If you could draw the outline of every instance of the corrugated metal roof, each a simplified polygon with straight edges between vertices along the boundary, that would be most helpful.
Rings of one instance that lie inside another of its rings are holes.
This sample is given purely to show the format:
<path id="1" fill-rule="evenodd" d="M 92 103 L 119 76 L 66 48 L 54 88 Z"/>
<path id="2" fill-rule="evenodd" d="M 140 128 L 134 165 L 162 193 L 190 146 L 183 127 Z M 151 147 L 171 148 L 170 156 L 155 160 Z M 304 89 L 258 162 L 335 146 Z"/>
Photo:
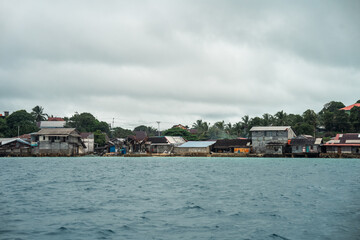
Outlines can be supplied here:
<path id="1" fill-rule="evenodd" d="M 42 121 L 41 120 L 39 128 L 40 127 L 41 128 L 62 128 L 64 127 L 66 122 L 64 121 Z"/>
<path id="2" fill-rule="evenodd" d="M 165 137 L 171 145 L 172 144 L 182 144 L 186 142 L 184 138 L 179 136 L 165 136 Z"/>
<path id="3" fill-rule="evenodd" d="M 291 126 L 255 126 L 257 127 L 253 127 L 249 130 L 252 131 L 286 131 L 286 130 L 291 128 Z"/>
<path id="4" fill-rule="evenodd" d="M 75 130 L 75 134 L 80 136 L 77 132 L 75 128 L 46 128 L 42 129 L 33 135 L 69 135 L 73 133 Z"/>
<path id="5" fill-rule="evenodd" d="M 179 147 L 184 148 L 195 148 L 204 147 L 208 147 L 216 143 L 216 141 L 189 141 L 185 143 L 179 146 Z"/>
<path id="6" fill-rule="evenodd" d="M 322 142 L 322 138 L 316 138 L 314 145 L 315 144 L 316 145 L 320 145 Z"/>
<path id="7" fill-rule="evenodd" d="M 30 146 L 31 144 L 19 138 L 11 138 L 13 139 L 9 139 L 5 141 L 3 141 L 2 140 L 1 145 L 5 145 L 12 142 L 16 141 Z"/>
<path id="8" fill-rule="evenodd" d="M 352 143 L 360 144 L 360 140 L 345 140 L 345 143 L 348 144 L 354 144 Z"/>

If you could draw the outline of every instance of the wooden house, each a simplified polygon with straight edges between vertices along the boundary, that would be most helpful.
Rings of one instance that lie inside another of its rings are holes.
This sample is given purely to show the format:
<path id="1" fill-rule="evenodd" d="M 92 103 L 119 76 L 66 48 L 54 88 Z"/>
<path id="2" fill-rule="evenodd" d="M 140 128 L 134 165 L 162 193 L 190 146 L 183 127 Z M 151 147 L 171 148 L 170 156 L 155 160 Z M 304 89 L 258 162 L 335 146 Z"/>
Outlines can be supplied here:
<path id="1" fill-rule="evenodd" d="M 295 156 L 318 156 L 321 151 L 321 150 L 320 146 L 322 142 L 322 138 L 315 138 L 309 135 L 300 135 L 290 140 L 289 143 L 292 155 Z"/>
<path id="2" fill-rule="evenodd" d="M 348 154 L 360 154 L 360 133 L 347 133 L 343 134 L 337 134 L 335 138 L 327 142 L 323 145 L 325 148 L 326 153 Z"/>
<path id="3" fill-rule="evenodd" d="M 82 154 L 90 154 L 94 152 L 94 147 L 95 143 L 94 138 L 94 133 L 90 132 L 82 132 L 84 133 L 80 133 L 81 139 L 84 144 L 87 147 L 85 148 L 84 148 L 81 146 L 79 151 L 81 155 Z"/>
<path id="4" fill-rule="evenodd" d="M 257 126 L 250 129 L 251 134 L 251 138 L 253 150 L 256 153 L 276 155 L 281 155 L 285 152 L 285 148 L 289 140 L 297 136 L 296 135 L 290 126 Z"/>
<path id="5" fill-rule="evenodd" d="M 144 131 L 134 131 L 135 135 L 131 135 L 127 137 L 126 142 L 126 143 L 128 150 L 129 153 L 145 153 L 147 149 L 146 146 L 147 141 L 148 137 L 146 132 Z"/>
<path id="6" fill-rule="evenodd" d="M 217 142 L 215 141 L 189 141 L 177 147 L 174 147 L 174 152 L 175 154 L 186 155 L 194 155 L 198 154 L 199 155 L 203 155 L 210 154 L 211 152 L 212 146 Z"/>
<path id="7" fill-rule="evenodd" d="M 0 139 L 0 156 L 30 156 L 31 154 L 31 146 L 30 142 L 28 142 L 20 138 L 2 138 L 4 139 Z"/>
<path id="8" fill-rule="evenodd" d="M 149 152 L 152 153 L 169 153 L 173 152 L 174 147 L 176 147 L 186 142 L 186 141 L 183 137 L 177 136 L 159 136 L 157 137 L 149 137 L 147 141 L 150 143 L 149 146 Z"/>
<path id="9" fill-rule="evenodd" d="M 31 135 L 32 146 L 34 146 L 33 151 L 34 155 L 59 156 L 75 156 L 80 154 L 80 148 L 86 148 L 86 147 L 82 140 L 79 132 L 74 128 L 45 128 Z"/>
<path id="10" fill-rule="evenodd" d="M 251 145 L 251 140 L 249 139 L 244 138 L 242 139 L 225 139 L 217 140 L 215 144 L 213 146 L 213 152 L 218 153 L 250 153 Z"/>

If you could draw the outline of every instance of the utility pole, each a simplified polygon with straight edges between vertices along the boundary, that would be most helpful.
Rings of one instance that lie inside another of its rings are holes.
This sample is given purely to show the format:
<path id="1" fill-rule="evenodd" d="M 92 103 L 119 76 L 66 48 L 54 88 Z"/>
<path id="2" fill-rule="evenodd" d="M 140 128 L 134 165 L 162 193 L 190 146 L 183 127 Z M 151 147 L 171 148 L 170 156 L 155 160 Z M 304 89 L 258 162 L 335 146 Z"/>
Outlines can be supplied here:
<path id="1" fill-rule="evenodd" d="M 112 128 L 114 128 L 114 119 L 113 117 Z"/>
<path id="2" fill-rule="evenodd" d="M 160 121 L 157 121 L 158 127 L 158 136 L 160 136 Z"/>
<path id="3" fill-rule="evenodd" d="M 20 126 L 18 126 L 18 139 L 19 137 L 19 132 Z"/>

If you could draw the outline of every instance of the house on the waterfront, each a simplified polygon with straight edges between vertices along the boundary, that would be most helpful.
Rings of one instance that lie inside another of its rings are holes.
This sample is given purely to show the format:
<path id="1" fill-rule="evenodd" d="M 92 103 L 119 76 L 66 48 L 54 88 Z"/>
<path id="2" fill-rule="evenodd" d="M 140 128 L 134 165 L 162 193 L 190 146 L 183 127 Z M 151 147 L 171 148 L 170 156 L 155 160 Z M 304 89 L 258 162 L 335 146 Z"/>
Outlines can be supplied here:
<path id="1" fill-rule="evenodd" d="M 251 147 L 251 140 L 246 138 L 241 138 L 239 139 L 225 139 L 217 140 L 215 144 L 213 146 L 213 151 L 217 153 L 250 153 Z"/>
<path id="2" fill-rule="evenodd" d="M 37 132 L 32 134 L 31 138 L 33 149 L 32 154 L 37 155 L 44 156 L 42 155 L 51 156 L 75 156 L 80 154 L 80 148 L 87 148 L 81 138 L 80 133 L 74 128 L 44 128 Z"/>
<path id="3" fill-rule="evenodd" d="M 177 147 L 174 147 L 174 152 L 175 154 L 188 155 L 203 155 L 210 154 L 212 149 L 212 146 L 217 142 L 215 141 L 189 141 Z"/>
<path id="4" fill-rule="evenodd" d="M 342 134 L 337 134 L 335 138 L 327 142 L 323 145 L 325 147 L 326 153 L 348 154 L 360 154 L 360 133 L 346 133 Z"/>
<path id="5" fill-rule="evenodd" d="M 135 135 L 128 136 L 126 140 L 126 144 L 128 149 L 129 149 L 129 153 L 145 153 L 146 151 L 146 144 L 148 137 L 146 132 L 144 131 L 134 131 L 134 133 Z"/>
<path id="6" fill-rule="evenodd" d="M 177 136 L 159 136 L 155 137 L 150 137 L 146 140 L 149 144 L 149 150 L 147 150 L 151 153 L 169 153 L 173 152 L 174 147 L 176 147 L 186 142 L 186 141 L 183 137 Z"/>
<path id="7" fill-rule="evenodd" d="M 255 153 L 263 154 L 276 155 L 281 155 L 285 152 L 285 148 L 289 140 L 297 136 L 296 135 L 290 126 L 257 126 L 250 129 L 251 135 L 252 146 Z"/>
<path id="8" fill-rule="evenodd" d="M 30 156 L 31 154 L 31 146 L 30 142 L 28 142 L 20 138 L 0 138 L 0 156 Z"/>
<path id="9" fill-rule="evenodd" d="M 322 138 L 314 138 L 313 136 L 307 135 L 301 135 L 291 139 L 289 143 L 291 151 L 294 157 L 295 156 L 318 156 L 318 155 L 321 151 L 320 144 L 322 144 Z"/>
<path id="10" fill-rule="evenodd" d="M 94 144 L 95 146 L 94 137 L 94 133 L 90 132 L 82 132 L 84 133 L 80 133 L 81 139 L 85 146 L 86 146 L 85 148 L 81 147 L 79 151 L 80 151 L 80 154 L 90 154 L 94 152 Z"/>

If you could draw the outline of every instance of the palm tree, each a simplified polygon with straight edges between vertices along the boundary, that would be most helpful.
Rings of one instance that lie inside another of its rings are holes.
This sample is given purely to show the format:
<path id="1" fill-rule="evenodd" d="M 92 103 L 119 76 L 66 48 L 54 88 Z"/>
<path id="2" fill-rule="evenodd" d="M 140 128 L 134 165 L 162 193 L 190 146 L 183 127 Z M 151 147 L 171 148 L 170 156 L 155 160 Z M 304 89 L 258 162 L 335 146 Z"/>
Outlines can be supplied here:
<path id="1" fill-rule="evenodd" d="M 287 114 L 282 110 L 278 112 L 274 115 L 276 119 L 276 122 L 278 126 L 282 126 L 286 125 L 287 115 Z"/>
<path id="2" fill-rule="evenodd" d="M 32 115 L 35 119 L 37 122 L 42 121 L 44 121 L 48 116 L 47 114 L 43 112 L 44 108 L 40 106 L 35 106 L 32 110 L 31 115 L 32 113 Z"/>

